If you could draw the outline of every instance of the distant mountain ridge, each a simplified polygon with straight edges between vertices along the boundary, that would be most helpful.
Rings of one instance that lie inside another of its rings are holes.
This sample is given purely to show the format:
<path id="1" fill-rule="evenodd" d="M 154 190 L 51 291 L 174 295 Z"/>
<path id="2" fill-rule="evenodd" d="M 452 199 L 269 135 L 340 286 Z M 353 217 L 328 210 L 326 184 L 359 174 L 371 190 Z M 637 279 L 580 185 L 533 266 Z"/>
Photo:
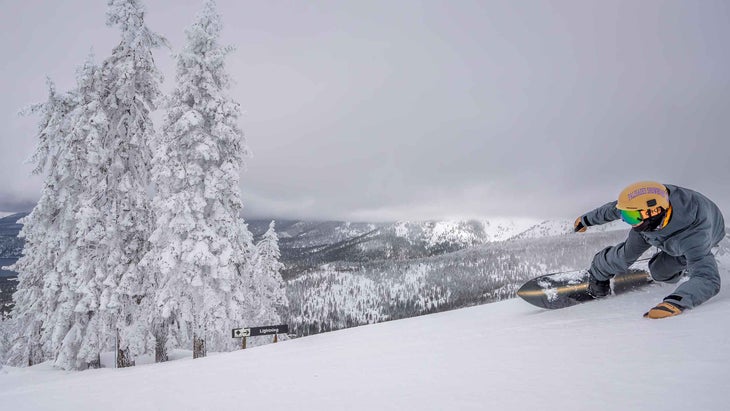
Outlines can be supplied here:
<path id="1" fill-rule="evenodd" d="M 365 262 L 388 260 L 400 261 L 435 256 L 485 244 L 516 239 L 531 239 L 568 234 L 572 232 L 572 222 L 568 220 L 556 220 L 516 219 L 500 218 L 502 219 L 421 221 L 402 221 L 390 223 L 377 223 L 332 221 L 275 220 L 282 254 L 282 261 L 285 265 L 285 277 L 290 278 L 319 265 L 338 261 Z M 17 221 L 29 213 L 17 213 L 0 219 L 0 259 L 8 265 L 22 255 L 23 240 L 17 237 L 22 225 Z M 267 229 L 271 220 L 267 219 L 244 220 L 257 241 Z M 598 232 L 626 228 L 621 224 L 611 224 L 590 230 Z M 15 273 L 4 271 L 0 275 L 9 276 Z"/>
<path id="2" fill-rule="evenodd" d="M 389 223 L 360 223 L 331 221 L 319 222 L 280 220 L 276 222 L 276 229 L 279 236 L 282 261 L 286 265 L 285 278 L 290 278 L 320 265 L 340 261 L 357 262 L 361 263 L 388 260 L 400 261 L 435 256 L 493 242 L 509 240 L 540 223 L 540 220 L 520 219 L 496 219 L 492 220 L 404 221 Z M 249 229 L 255 237 L 262 235 L 268 227 L 270 220 L 246 220 Z"/>

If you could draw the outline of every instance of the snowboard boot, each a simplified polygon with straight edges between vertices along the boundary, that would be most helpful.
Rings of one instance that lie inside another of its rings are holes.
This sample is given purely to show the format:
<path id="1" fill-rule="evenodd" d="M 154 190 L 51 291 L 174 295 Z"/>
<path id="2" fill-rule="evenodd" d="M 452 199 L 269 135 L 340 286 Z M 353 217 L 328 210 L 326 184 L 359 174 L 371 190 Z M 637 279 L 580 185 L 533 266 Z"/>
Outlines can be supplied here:
<path id="1" fill-rule="evenodd" d="M 588 286 L 587 290 L 588 294 L 595 298 L 601 298 L 610 295 L 611 291 L 610 286 L 610 280 L 601 281 L 596 279 L 593 275 L 589 273 L 590 275 Z"/>

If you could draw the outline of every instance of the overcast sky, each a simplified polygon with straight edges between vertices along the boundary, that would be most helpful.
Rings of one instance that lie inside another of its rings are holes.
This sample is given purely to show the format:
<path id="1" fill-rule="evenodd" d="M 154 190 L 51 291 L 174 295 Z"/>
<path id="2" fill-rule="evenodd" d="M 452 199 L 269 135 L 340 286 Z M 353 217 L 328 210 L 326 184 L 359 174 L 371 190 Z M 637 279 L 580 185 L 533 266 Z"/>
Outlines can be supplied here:
<path id="1" fill-rule="evenodd" d="M 623 187 L 637 180 L 652 179 L 697 189 L 716 201 L 727 215 L 730 208 L 730 2 L 724 1 L 367 1 L 217 1 L 224 20 L 223 43 L 238 47 L 226 66 L 236 83 L 231 93 L 245 111 L 241 124 L 253 154 L 242 180 L 246 218 L 265 217 L 376 221 L 479 217 L 571 218 L 613 199 Z M 2 0 L 0 51 L 0 212 L 30 209 L 40 195 L 41 178 L 30 177 L 31 166 L 22 162 L 33 152 L 36 118 L 19 118 L 18 110 L 46 98 L 45 76 L 50 76 L 62 91 L 74 86 L 74 72 L 93 48 L 99 62 L 108 56 L 118 41 L 118 30 L 105 26 L 106 1 Z M 165 76 L 165 91 L 173 87 L 175 76 L 171 53 L 183 46 L 184 30 L 202 7 L 202 1 L 146 0 L 148 27 L 169 38 L 173 51 L 160 50 L 155 57 Z"/>

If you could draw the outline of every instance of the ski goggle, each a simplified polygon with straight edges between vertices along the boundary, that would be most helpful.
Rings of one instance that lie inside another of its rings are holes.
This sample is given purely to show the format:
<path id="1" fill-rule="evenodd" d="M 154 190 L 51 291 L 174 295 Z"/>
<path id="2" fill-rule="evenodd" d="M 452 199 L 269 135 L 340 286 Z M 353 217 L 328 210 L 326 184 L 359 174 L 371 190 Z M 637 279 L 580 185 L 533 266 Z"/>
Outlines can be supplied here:
<path id="1" fill-rule="evenodd" d="M 643 220 L 642 214 L 640 210 L 620 210 L 622 220 L 629 224 L 633 226 L 640 224 Z"/>

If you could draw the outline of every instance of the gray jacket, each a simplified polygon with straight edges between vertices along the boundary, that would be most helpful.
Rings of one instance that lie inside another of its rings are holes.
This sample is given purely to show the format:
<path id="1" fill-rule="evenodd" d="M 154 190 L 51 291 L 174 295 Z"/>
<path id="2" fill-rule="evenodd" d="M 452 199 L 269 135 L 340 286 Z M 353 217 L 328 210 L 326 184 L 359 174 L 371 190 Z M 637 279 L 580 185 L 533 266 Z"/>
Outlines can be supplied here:
<path id="1" fill-rule="evenodd" d="M 674 294 L 666 299 L 671 301 L 673 297 L 679 297 L 680 305 L 686 307 L 692 307 L 700 304 L 719 292 L 720 280 L 716 261 L 711 251 L 725 236 L 725 225 L 723 215 L 717 206 L 705 196 L 692 190 L 672 185 L 665 185 L 669 192 L 669 199 L 672 209 L 672 213 L 669 223 L 660 230 L 639 233 L 647 244 L 659 248 L 662 252 L 686 262 L 687 274 L 691 279 L 680 286 Z M 620 219 L 620 212 L 616 207 L 617 202 L 612 201 L 582 216 L 585 226 L 598 225 Z M 607 249 L 597 255 L 592 268 L 600 272 L 602 267 L 616 267 L 627 266 L 635 261 L 610 261 L 621 259 L 623 255 L 629 255 L 633 253 L 617 253 Z M 603 274 L 615 275 L 617 272 Z M 614 247 L 623 247 L 624 243 Z"/>

